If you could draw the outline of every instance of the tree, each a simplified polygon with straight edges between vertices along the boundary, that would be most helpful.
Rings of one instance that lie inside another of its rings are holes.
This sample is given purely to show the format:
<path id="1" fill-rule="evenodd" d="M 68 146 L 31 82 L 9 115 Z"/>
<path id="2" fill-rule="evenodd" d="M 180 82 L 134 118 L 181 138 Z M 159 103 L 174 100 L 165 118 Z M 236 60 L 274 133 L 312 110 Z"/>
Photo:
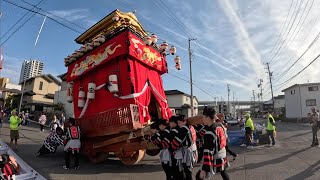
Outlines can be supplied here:
<path id="1" fill-rule="evenodd" d="M 13 95 L 9 95 L 5 100 L 5 107 L 8 109 L 13 109 L 18 107 L 19 101 L 19 97 L 21 96 Z"/>

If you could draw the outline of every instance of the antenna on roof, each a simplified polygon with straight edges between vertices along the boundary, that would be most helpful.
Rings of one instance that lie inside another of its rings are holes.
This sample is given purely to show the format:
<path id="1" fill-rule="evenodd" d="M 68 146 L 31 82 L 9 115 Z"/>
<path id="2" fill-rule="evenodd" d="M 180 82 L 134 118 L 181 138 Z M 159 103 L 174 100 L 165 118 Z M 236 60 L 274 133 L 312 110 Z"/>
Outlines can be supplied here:
<path id="1" fill-rule="evenodd" d="M 137 11 L 135 10 L 131 13 L 135 14 Z"/>

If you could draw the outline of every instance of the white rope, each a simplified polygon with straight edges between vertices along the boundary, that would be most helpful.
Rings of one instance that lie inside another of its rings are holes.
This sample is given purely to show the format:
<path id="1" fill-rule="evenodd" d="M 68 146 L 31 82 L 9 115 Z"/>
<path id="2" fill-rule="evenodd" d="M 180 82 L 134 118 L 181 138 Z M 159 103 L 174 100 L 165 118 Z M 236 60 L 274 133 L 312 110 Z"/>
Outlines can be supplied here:
<path id="1" fill-rule="evenodd" d="M 154 92 L 163 102 L 167 103 L 167 100 L 161 96 L 161 95 L 153 85 L 151 82 L 149 82 L 150 86 Z"/>
<path id="2" fill-rule="evenodd" d="M 144 94 L 148 87 L 148 83 L 147 81 L 141 92 L 139 93 L 134 93 L 129 95 L 117 97 L 121 99 L 125 99 L 136 98 L 142 95 L 143 94 Z"/>
<path id="3" fill-rule="evenodd" d="M 85 113 L 87 109 L 89 104 L 89 100 L 91 99 L 87 98 L 84 106 L 80 114 L 79 118 L 81 118 Z M 95 88 L 95 90 L 99 90 L 105 86 L 107 84 L 101 84 L 101 85 Z"/>

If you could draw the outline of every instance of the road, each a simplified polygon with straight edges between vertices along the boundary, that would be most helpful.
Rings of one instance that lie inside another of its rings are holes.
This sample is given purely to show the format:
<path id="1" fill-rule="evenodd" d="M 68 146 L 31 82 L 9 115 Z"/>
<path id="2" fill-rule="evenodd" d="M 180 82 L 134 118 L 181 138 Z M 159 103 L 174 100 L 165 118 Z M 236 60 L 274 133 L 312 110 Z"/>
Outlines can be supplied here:
<path id="1" fill-rule="evenodd" d="M 251 150 L 240 147 L 232 147 L 240 156 L 236 161 L 231 162 L 231 166 L 228 170 L 231 179 L 238 180 L 287 180 L 320 179 L 320 147 L 315 147 L 311 148 L 311 130 L 310 126 L 304 124 L 284 123 L 279 122 L 277 126 L 277 138 L 278 144 L 274 147 L 270 147 L 258 146 Z M 36 153 L 40 147 L 48 132 L 40 132 L 38 128 L 34 127 L 28 127 L 22 126 L 20 129 L 20 136 L 17 154 L 36 170 L 48 179 L 67 180 L 84 180 L 88 179 L 97 180 L 159 180 L 164 180 L 165 176 L 158 161 L 157 157 L 146 157 L 140 164 L 133 166 L 123 166 L 115 157 L 102 164 L 91 164 L 86 158 L 82 157 L 80 161 L 80 170 L 64 170 L 62 167 L 64 163 L 63 156 L 63 149 L 60 147 L 55 155 L 50 155 L 40 158 L 36 157 Z M 9 132 L 8 125 L 6 123 L 1 130 L 1 139 L 8 143 L 9 141 Z M 211 179 L 221 179 L 220 174 Z M 195 173 L 199 168 L 198 166 L 193 169 Z"/>

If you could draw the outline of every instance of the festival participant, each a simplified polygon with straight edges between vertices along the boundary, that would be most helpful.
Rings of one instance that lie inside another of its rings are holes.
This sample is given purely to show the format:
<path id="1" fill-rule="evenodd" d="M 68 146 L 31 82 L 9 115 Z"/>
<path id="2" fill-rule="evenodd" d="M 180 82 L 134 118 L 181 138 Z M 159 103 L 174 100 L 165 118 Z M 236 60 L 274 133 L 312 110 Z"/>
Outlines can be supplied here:
<path id="1" fill-rule="evenodd" d="M 153 143 L 160 148 L 160 161 L 162 165 L 162 167 L 166 175 L 166 179 L 168 180 L 172 180 L 173 178 L 171 155 L 169 151 L 170 143 L 169 139 L 170 133 L 170 131 L 166 120 L 164 119 L 159 119 L 150 126 L 150 128 L 153 133 L 153 135 L 149 136 L 144 136 L 145 138 L 146 139 Z"/>
<path id="2" fill-rule="evenodd" d="M 206 127 L 202 124 L 198 124 L 194 126 L 194 127 L 196 131 L 197 138 L 196 143 L 198 154 L 198 161 L 196 162 L 200 163 L 202 161 L 203 155 L 203 137 L 205 133 L 204 128 Z"/>
<path id="3" fill-rule="evenodd" d="M 175 157 L 173 157 L 177 160 L 177 164 L 179 165 L 179 170 L 184 172 L 186 180 L 192 180 L 192 173 L 193 165 L 196 163 L 197 159 L 196 138 L 196 133 L 193 127 L 188 125 L 186 119 L 179 118 L 177 121 L 178 123 L 179 129 L 179 133 L 172 139 L 171 144 L 172 148 L 174 151 Z"/>
<path id="4" fill-rule="evenodd" d="M 12 156 L 10 156 L 6 154 L 2 154 L 0 157 L 0 165 L 2 173 L 5 179 L 13 179 L 13 176 L 19 174 L 20 170 L 21 170 L 20 166 L 16 161 L 16 159 Z"/>
<path id="5" fill-rule="evenodd" d="M 79 153 L 81 145 L 80 138 L 80 130 L 79 126 L 76 126 L 74 118 L 69 118 L 70 127 L 66 128 L 66 145 L 64 149 L 65 153 L 65 166 L 62 167 L 65 169 L 69 169 L 70 167 L 70 158 L 71 154 L 73 154 L 75 163 L 75 165 L 74 169 L 79 169 Z"/>
<path id="6" fill-rule="evenodd" d="M 45 113 L 46 112 L 42 112 L 42 114 L 39 119 L 40 129 L 41 132 L 45 131 L 44 130 L 44 126 L 46 123 L 47 119 Z"/>
<path id="7" fill-rule="evenodd" d="M 220 127 L 221 126 L 224 130 L 224 131 L 226 138 L 227 143 L 225 147 L 227 152 L 231 155 L 233 156 L 233 161 L 234 159 L 235 161 L 238 156 L 238 154 L 237 154 L 230 149 L 228 144 L 228 140 L 227 127 L 226 123 L 227 123 L 226 121 L 222 121 L 219 119 L 216 120 L 216 121 Z"/>
<path id="8" fill-rule="evenodd" d="M 184 119 L 184 116 L 182 115 L 173 115 L 175 116 L 171 116 L 169 120 L 170 134 L 169 140 L 170 142 L 171 143 L 173 138 L 179 134 L 179 129 L 180 129 L 178 125 L 178 119 Z M 179 180 L 184 178 L 184 172 L 179 170 L 179 166 L 177 164 L 177 160 L 173 157 L 175 156 L 174 151 L 172 148 L 172 146 L 170 143 L 170 147 L 169 150 L 171 154 L 172 165 L 172 169 L 173 179 L 175 180 Z"/>
<path id="9" fill-rule="evenodd" d="M 230 165 L 227 158 L 225 146 L 226 146 L 226 138 L 225 133 L 222 127 L 215 123 L 216 116 L 215 115 L 215 110 L 212 108 L 208 108 L 205 113 L 204 123 L 206 127 L 205 126 L 204 145 L 203 143 L 204 158 L 199 172 L 197 173 L 196 178 L 198 180 L 202 180 L 210 177 L 214 174 L 219 172 L 224 180 L 228 180 L 230 178 L 226 172 L 226 168 Z"/>
<path id="10" fill-rule="evenodd" d="M 50 153 L 55 153 L 58 146 L 60 145 L 64 145 L 64 141 L 63 137 L 64 133 L 62 129 L 63 128 L 58 127 L 57 126 L 56 131 L 54 131 L 50 134 L 49 135 L 43 143 L 43 145 L 38 152 L 37 156 L 39 156 Z"/>

